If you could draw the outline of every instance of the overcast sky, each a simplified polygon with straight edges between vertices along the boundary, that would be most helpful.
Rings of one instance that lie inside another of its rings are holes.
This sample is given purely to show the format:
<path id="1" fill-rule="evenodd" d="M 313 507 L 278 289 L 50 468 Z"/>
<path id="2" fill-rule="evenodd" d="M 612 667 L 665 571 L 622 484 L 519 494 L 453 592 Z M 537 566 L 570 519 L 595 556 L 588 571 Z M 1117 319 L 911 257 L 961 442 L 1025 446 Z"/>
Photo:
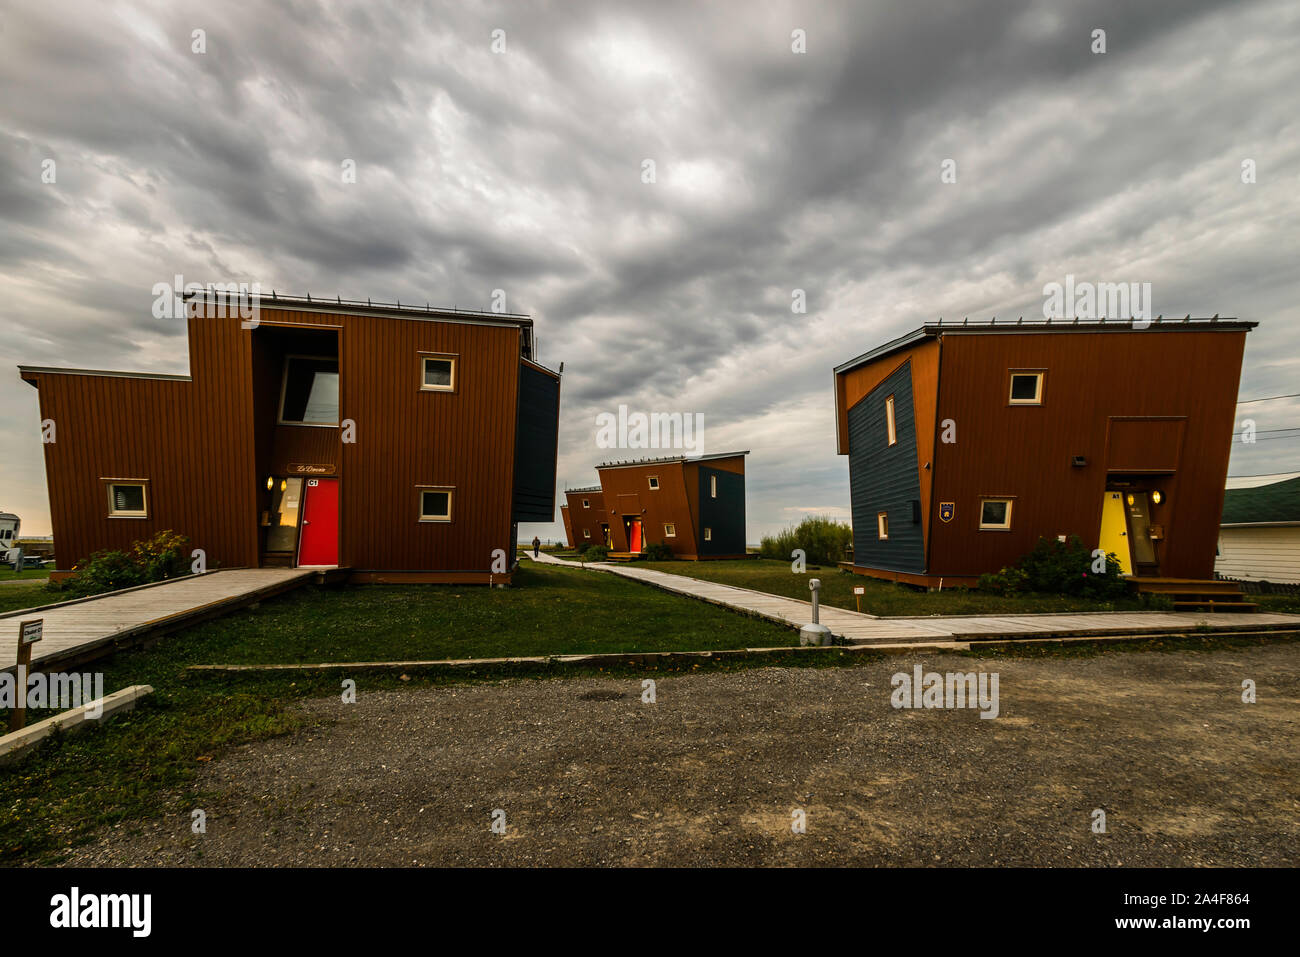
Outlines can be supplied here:
<path id="1" fill-rule="evenodd" d="M 1058 280 L 1151 282 L 1156 313 L 1237 316 L 1262 323 L 1248 338 L 1241 398 L 1300 392 L 1300 6 L 1293 2 L 1140 2 L 646 3 L 109 2 L 6 3 L 0 16 L 0 300 L 5 334 L 0 341 L 0 507 L 20 514 L 27 534 L 49 533 L 36 391 L 18 379 L 17 363 L 185 373 L 184 326 L 151 317 L 152 286 L 178 273 L 193 281 L 260 281 L 263 290 L 489 308 L 494 288 L 536 319 L 541 361 L 564 369 L 559 486 L 595 483 L 595 415 L 618 409 L 703 413 L 708 451 L 748 449 L 749 540 L 813 512 L 848 518 L 848 461 L 836 455 L 831 367 L 936 317 L 1042 317 L 1044 284 Z M 1262 433 L 1256 446 L 1235 445 L 1231 475 L 1300 470 L 1300 433 Z M 1293 400 L 1243 406 L 1261 431 L 1300 425 L 1300 404 Z M 806 290 L 807 313 L 791 312 L 792 289 Z M 956 183 L 941 183 L 941 163 L 955 160 Z M 1092 53 L 1094 29 L 1105 30 L 1106 53 Z M 1256 183 L 1242 183 L 1243 161 L 1254 160 Z M 343 161 L 355 161 L 356 183 L 343 183 Z M 792 51 L 794 30 L 804 30 L 806 53 Z M 41 181 L 46 159 L 55 160 L 55 183 Z M 194 53 L 194 30 L 205 30 L 206 52 Z M 655 183 L 643 182 L 644 160 L 655 161 Z"/>

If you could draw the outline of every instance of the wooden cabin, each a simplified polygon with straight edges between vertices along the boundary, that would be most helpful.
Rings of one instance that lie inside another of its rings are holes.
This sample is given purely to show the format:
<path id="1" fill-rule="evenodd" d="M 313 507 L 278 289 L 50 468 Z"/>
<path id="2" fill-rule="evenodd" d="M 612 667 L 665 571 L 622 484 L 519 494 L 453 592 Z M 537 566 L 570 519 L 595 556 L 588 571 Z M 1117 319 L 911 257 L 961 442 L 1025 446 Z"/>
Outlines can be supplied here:
<path id="1" fill-rule="evenodd" d="M 526 316 L 282 297 L 262 298 L 256 324 L 212 316 L 201 296 L 188 301 L 189 375 L 168 375 L 20 366 L 20 376 L 39 391 L 40 419 L 54 423 L 55 440 L 43 446 L 53 528 L 62 572 L 99 549 L 122 549 L 165 528 L 186 535 L 209 567 L 291 566 L 346 569 L 354 581 L 503 582 L 514 557 L 518 522 L 551 522 L 554 516 L 560 377 L 535 359 L 532 320 Z"/>
<path id="2" fill-rule="evenodd" d="M 1152 322 L 1146 329 L 1129 321 L 929 324 L 840 365 L 834 371 L 838 453 L 848 456 L 854 536 L 853 572 L 926 586 L 975 584 L 979 575 L 1013 565 L 1042 538 L 1077 535 L 1085 544 L 1117 553 L 1127 575 L 1202 580 L 1212 577 L 1246 333 L 1257 323 L 1217 319 Z"/>
<path id="3" fill-rule="evenodd" d="M 1257 478 L 1226 490 L 1220 529 L 1219 546 L 1215 567 L 1216 575 L 1221 578 L 1244 581 L 1264 581 L 1289 584 L 1300 583 L 1300 476 L 1292 474 Z"/>
<path id="4" fill-rule="evenodd" d="M 561 507 L 569 549 L 573 549 L 584 543 L 590 546 L 601 545 L 612 547 L 610 524 L 605 507 L 601 488 L 599 485 L 565 490 L 566 501 Z"/>
<path id="5" fill-rule="evenodd" d="M 665 543 L 677 558 L 692 560 L 745 558 L 745 450 L 712 455 L 667 457 L 625 462 L 609 462 L 597 466 L 603 502 L 607 510 L 613 555 L 637 556 L 651 543 Z"/>

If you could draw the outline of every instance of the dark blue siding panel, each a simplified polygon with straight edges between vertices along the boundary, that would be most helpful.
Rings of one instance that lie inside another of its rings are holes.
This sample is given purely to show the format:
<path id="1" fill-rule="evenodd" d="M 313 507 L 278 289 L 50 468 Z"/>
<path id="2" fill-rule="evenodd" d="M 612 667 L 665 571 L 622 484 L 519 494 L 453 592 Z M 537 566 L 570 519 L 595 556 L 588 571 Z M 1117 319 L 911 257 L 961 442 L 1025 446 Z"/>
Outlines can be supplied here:
<path id="1" fill-rule="evenodd" d="M 745 475 L 700 466 L 699 471 L 699 504 L 700 517 L 697 537 L 699 555 L 733 555 L 745 553 Z M 718 498 L 710 498 L 710 476 L 717 476 Z M 711 541 L 703 541 L 705 527 L 711 528 Z"/>
<path id="2" fill-rule="evenodd" d="M 521 362 L 515 452 L 515 474 L 513 494 L 513 522 L 549 522 L 554 520 L 555 481 L 558 443 L 559 380 Z"/>
<path id="3" fill-rule="evenodd" d="M 925 571 L 922 525 L 913 521 L 914 503 L 920 501 L 920 483 L 917 468 L 917 447 L 909 360 L 848 411 L 850 481 L 854 538 L 855 564 L 888 570 L 920 573 Z M 892 394 L 895 400 L 896 444 L 889 446 L 885 411 L 886 399 Z M 883 510 L 888 513 L 889 539 L 881 542 L 877 535 L 877 514 Z"/>

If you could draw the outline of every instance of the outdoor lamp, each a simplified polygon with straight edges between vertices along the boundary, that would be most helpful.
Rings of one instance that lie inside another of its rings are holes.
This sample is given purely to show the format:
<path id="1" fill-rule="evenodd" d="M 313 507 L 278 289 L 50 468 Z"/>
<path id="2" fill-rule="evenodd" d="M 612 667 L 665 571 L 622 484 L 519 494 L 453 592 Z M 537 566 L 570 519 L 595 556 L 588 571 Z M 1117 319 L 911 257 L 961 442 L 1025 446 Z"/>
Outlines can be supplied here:
<path id="1" fill-rule="evenodd" d="M 1158 490 L 1152 491 L 1152 500 L 1154 504 L 1159 505 L 1162 500 L 1162 493 Z"/>
<path id="2" fill-rule="evenodd" d="M 286 490 L 287 486 L 287 479 L 282 479 L 280 483 L 280 489 L 282 492 Z"/>
<path id="3" fill-rule="evenodd" d="M 272 476 L 268 476 L 266 483 L 266 487 L 268 491 L 273 489 L 274 480 Z"/>

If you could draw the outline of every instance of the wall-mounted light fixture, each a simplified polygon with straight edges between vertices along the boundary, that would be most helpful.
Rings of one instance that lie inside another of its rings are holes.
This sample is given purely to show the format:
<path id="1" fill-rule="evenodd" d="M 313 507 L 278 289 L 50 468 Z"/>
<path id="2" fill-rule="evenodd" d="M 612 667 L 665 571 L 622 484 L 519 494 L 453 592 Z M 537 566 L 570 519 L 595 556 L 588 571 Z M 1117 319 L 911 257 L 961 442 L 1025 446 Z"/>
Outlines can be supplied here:
<path id="1" fill-rule="evenodd" d="M 273 476 L 268 476 L 266 482 L 266 487 L 268 491 L 273 489 L 274 481 Z"/>
<path id="2" fill-rule="evenodd" d="M 1162 494 L 1158 489 L 1152 492 L 1151 498 L 1153 503 L 1157 505 L 1161 504 L 1163 498 Z"/>
<path id="3" fill-rule="evenodd" d="M 1135 498 L 1134 494 L 1130 492 L 1127 495 L 1126 501 L 1129 506 L 1133 506 L 1135 503 Z"/>
<path id="4" fill-rule="evenodd" d="M 287 479 L 281 479 L 280 486 L 280 491 L 284 492 L 287 488 Z"/>

